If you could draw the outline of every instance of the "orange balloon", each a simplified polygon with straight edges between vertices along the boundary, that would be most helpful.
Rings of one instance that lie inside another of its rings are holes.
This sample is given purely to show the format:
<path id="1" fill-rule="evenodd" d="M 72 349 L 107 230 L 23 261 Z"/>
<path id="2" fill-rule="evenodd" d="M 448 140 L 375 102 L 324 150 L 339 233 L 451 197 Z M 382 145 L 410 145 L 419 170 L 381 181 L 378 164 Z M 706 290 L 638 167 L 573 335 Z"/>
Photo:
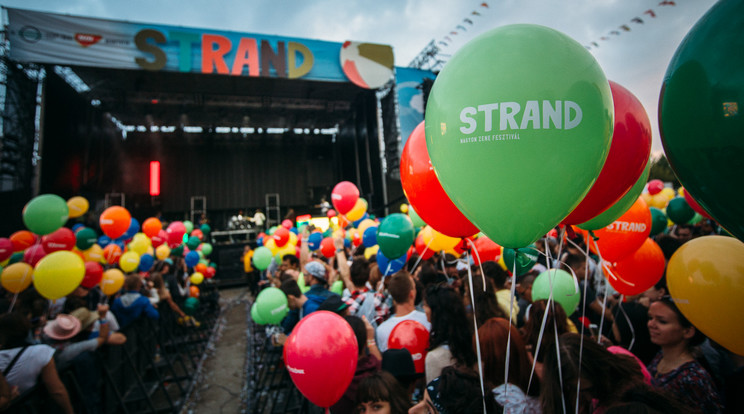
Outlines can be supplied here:
<path id="1" fill-rule="evenodd" d="M 627 296 L 637 295 L 644 292 L 658 282 L 664 274 L 665 264 L 665 258 L 663 252 L 656 242 L 649 238 L 647 238 L 639 249 L 630 255 L 615 263 L 603 262 L 605 274 L 609 282 L 616 291 Z"/>
<path id="2" fill-rule="evenodd" d="M 108 264 L 113 264 L 117 263 L 122 254 L 121 248 L 114 243 L 109 243 L 103 250 L 103 257 Z"/>
<path id="3" fill-rule="evenodd" d="M 37 236 L 33 233 L 29 231 L 25 230 L 21 230 L 14 233 L 10 236 L 10 240 L 12 244 L 14 252 L 18 252 L 23 251 L 35 244 L 37 240 Z"/>
<path id="4" fill-rule="evenodd" d="M 162 229 L 162 225 L 161 221 L 154 217 L 150 217 L 143 222 L 142 227 L 142 232 L 146 235 L 151 238 L 157 236 Z"/>
<path id="5" fill-rule="evenodd" d="M 99 221 L 102 232 L 112 239 L 115 239 L 123 235 L 129 228 L 131 221 L 131 215 L 126 208 L 119 206 L 113 206 L 106 209 L 101 215 Z"/>
<path id="6" fill-rule="evenodd" d="M 190 286 L 190 297 L 198 298 L 200 293 L 199 288 L 196 286 Z"/>
<path id="7" fill-rule="evenodd" d="M 618 261 L 628 256 L 640 248 L 648 237 L 651 229 L 651 214 L 649 208 L 643 199 L 639 198 L 631 207 L 628 211 L 614 222 L 604 228 L 594 231 L 595 236 L 599 238 L 596 241 L 590 237 L 587 238 L 590 248 L 594 253 L 599 255 L 603 259 L 612 262 Z"/>
<path id="8" fill-rule="evenodd" d="M 206 272 L 207 266 L 203 263 L 198 263 L 195 267 L 195 272 L 198 272 L 203 274 Z"/>

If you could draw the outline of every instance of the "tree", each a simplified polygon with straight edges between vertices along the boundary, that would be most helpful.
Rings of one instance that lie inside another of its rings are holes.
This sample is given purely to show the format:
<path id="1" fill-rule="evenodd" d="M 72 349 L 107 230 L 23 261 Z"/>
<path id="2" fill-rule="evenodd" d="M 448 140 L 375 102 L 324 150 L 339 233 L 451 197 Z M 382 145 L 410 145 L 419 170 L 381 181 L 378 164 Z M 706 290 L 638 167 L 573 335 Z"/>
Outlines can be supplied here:
<path id="1" fill-rule="evenodd" d="M 658 179 L 664 182 L 671 182 L 675 188 L 679 188 L 680 184 L 665 155 L 661 154 L 651 158 L 649 162 L 651 163 L 649 178 L 649 180 Z"/>

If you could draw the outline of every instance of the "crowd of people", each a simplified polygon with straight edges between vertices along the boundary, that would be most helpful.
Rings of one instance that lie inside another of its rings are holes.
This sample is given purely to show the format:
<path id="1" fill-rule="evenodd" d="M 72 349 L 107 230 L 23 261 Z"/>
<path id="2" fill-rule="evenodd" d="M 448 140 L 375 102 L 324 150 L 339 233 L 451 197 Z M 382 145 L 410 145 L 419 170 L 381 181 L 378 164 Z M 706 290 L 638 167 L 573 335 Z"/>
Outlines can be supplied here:
<path id="1" fill-rule="evenodd" d="M 188 314 L 187 300 L 190 296 L 189 273 L 183 258 L 172 256 L 156 263 L 149 272 L 134 272 L 126 275 L 121 291 L 107 297 L 98 286 L 89 289 L 81 285 L 67 296 L 51 302 L 41 296 L 33 286 L 18 294 L 0 291 L 0 389 L 0 413 L 38 385 L 44 385 L 47 393 L 63 413 L 72 413 L 73 409 L 68 391 L 58 375 L 61 369 L 72 365 L 95 367 L 95 351 L 104 346 L 122 346 L 128 339 L 122 331 L 141 318 L 159 319 L 161 310 L 166 307 L 177 315 L 179 323 L 190 329 L 199 326 L 199 322 Z M 85 392 L 83 403 L 87 412 L 101 412 L 100 397 L 93 392 Z M 78 383 L 85 384 L 99 380 L 95 370 L 75 370 Z"/>
<path id="2" fill-rule="evenodd" d="M 357 337 L 359 356 L 352 382 L 339 401 L 329 409 L 331 413 L 462 413 L 485 412 L 526 413 L 705 413 L 744 412 L 744 359 L 709 340 L 686 319 L 669 296 L 664 277 L 650 290 L 633 297 L 622 297 L 605 281 L 600 268 L 579 237 L 566 244 L 548 236 L 536 243 L 544 251 L 532 269 L 514 277 L 497 262 L 474 263 L 465 255 L 459 259 L 450 254 L 440 253 L 421 261 L 414 252 L 403 269 L 386 277 L 373 256 L 366 259 L 363 248 L 345 247 L 341 236 L 334 238 L 335 256 L 328 259 L 310 252 L 307 245 L 308 232 L 303 230 L 300 257 L 286 255 L 275 266 L 262 273 L 256 287 L 277 286 L 287 295 L 290 311 L 271 340 L 274 346 L 282 346 L 298 321 L 319 309 L 334 312 L 345 318 Z M 532 299 L 531 288 L 536 276 L 547 269 L 562 267 L 576 275 L 583 299 L 575 309 L 564 309 L 558 302 Z M 429 333 L 425 356 L 388 346 L 392 330 L 405 321 L 415 321 Z M 655 237 L 667 260 L 683 243 L 708 231 L 709 222 L 694 226 L 682 225 Z M 328 288 L 339 279 L 344 285 L 343 295 L 332 293 Z M 415 366 L 423 358 L 422 370 Z"/>

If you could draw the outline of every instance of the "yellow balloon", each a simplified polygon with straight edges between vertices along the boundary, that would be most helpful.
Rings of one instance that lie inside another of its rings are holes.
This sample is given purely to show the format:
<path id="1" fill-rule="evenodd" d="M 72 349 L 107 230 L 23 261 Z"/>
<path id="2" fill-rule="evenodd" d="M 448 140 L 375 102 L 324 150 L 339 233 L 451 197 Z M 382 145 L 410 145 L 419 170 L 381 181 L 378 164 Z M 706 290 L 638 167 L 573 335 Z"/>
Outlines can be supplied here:
<path id="1" fill-rule="evenodd" d="M 379 249 L 379 245 L 374 245 L 374 246 L 366 248 L 364 252 L 364 255 L 366 259 L 370 259 L 372 257 L 376 255 Z"/>
<path id="2" fill-rule="evenodd" d="M 122 255 L 119 259 L 119 266 L 123 272 L 129 273 L 135 270 L 139 266 L 140 256 L 134 251 L 128 251 Z"/>
<path id="3" fill-rule="evenodd" d="M 346 218 L 351 222 L 356 221 L 362 218 L 366 212 L 368 207 L 367 202 L 363 198 L 359 198 L 356 203 L 354 207 L 346 214 Z"/>
<path id="4" fill-rule="evenodd" d="M 77 288 L 83 279 L 85 272 L 85 266 L 82 258 L 73 252 L 67 251 L 58 251 L 49 254 L 41 259 L 36 265 L 34 272 L 33 282 L 36 289 L 43 297 L 52 300 L 56 300 L 69 294 Z"/>
<path id="5" fill-rule="evenodd" d="M 190 276 L 190 280 L 191 284 L 195 285 L 199 285 L 203 282 L 204 278 L 203 274 L 199 272 L 195 272 Z"/>
<path id="6" fill-rule="evenodd" d="M 26 289 L 32 283 L 33 268 L 28 264 L 24 262 L 17 262 L 5 268 L 0 276 L 0 281 L 3 288 L 12 293 L 19 293 Z"/>
<path id="7" fill-rule="evenodd" d="M 155 249 L 155 253 L 156 257 L 160 260 L 163 260 L 167 258 L 170 254 L 171 249 L 166 245 L 168 244 L 162 244 Z"/>
<path id="8" fill-rule="evenodd" d="M 645 201 L 647 205 L 652 206 L 652 195 L 648 193 L 642 193 L 641 196 L 641 198 Z"/>
<path id="9" fill-rule="evenodd" d="M 294 247 L 297 245 L 298 241 L 298 237 L 294 232 L 290 232 L 289 237 L 289 239 L 287 245 L 284 246 L 285 247 L 290 244 L 293 248 Z"/>
<path id="10" fill-rule="evenodd" d="M 104 271 L 102 279 L 100 283 L 100 286 L 104 294 L 108 296 L 112 295 L 116 293 L 122 288 L 124 281 L 125 277 L 121 270 L 114 268 Z"/>
<path id="11" fill-rule="evenodd" d="M 403 203 L 402 205 L 401 203 L 400 209 L 401 213 L 405 214 L 408 213 L 409 208 L 408 204 Z"/>
<path id="12" fill-rule="evenodd" d="M 146 253 L 152 255 L 150 256 L 155 256 L 155 251 L 151 244 L 147 249 Z"/>
<path id="13" fill-rule="evenodd" d="M 722 236 L 705 236 L 688 241 L 677 250 L 669 261 L 666 274 L 669 291 L 677 306 L 692 324 L 712 340 L 737 354 L 744 356 L 744 310 L 744 247 L 744 243 L 734 238 Z"/>
<path id="14" fill-rule="evenodd" d="M 670 200 L 676 196 L 676 195 L 675 191 L 671 188 L 666 187 L 658 194 L 661 194 L 665 196 L 668 200 Z"/>
<path id="15" fill-rule="evenodd" d="M 460 239 L 447 236 L 435 230 L 429 226 L 427 226 L 430 230 L 424 233 L 423 240 L 425 244 L 429 246 L 429 249 L 435 251 L 435 252 L 452 250 L 460 241 Z"/>
<path id="16" fill-rule="evenodd" d="M 69 213 L 69 218 L 76 218 L 81 216 L 87 212 L 89 208 L 89 204 L 88 200 L 83 197 L 78 196 L 70 198 L 67 202 Z"/>
<path id="17" fill-rule="evenodd" d="M 501 266 L 502 269 L 506 271 L 507 269 L 507 267 L 504 260 L 503 255 L 501 255 L 497 263 Z"/>
<path id="18" fill-rule="evenodd" d="M 652 196 L 650 201 L 647 205 L 661 209 L 665 208 L 669 201 L 668 194 L 664 194 L 663 191 Z"/>
<path id="19" fill-rule="evenodd" d="M 376 225 L 375 221 L 370 219 L 366 219 L 361 222 L 357 228 L 360 234 L 363 235 L 365 230 L 368 228 Z"/>
<path id="20" fill-rule="evenodd" d="M 99 263 L 103 261 L 103 249 L 97 244 L 95 244 L 88 249 L 82 252 L 84 260 L 87 262 L 95 262 Z"/>
<path id="21" fill-rule="evenodd" d="M 685 191 L 684 187 L 681 187 L 677 190 L 677 194 L 682 197 L 684 197 Z"/>
<path id="22" fill-rule="evenodd" d="M 342 229 L 338 229 L 333 232 L 332 235 L 333 238 L 344 238 L 345 236 L 345 231 Z"/>
<path id="23" fill-rule="evenodd" d="M 280 248 L 277 246 L 273 237 L 268 237 L 268 241 L 267 238 L 264 238 L 264 247 L 267 247 L 272 253 L 272 255 L 276 255 Z"/>
<path id="24" fill-rule="evenodd" d="M 129 245 L 130 250 L 134 251 L 135 252 L 139 255 L 145 254 L 146 253 L 149 246 L 148 242 L 141 238 L 139 239 L 134 239 Z"/>
<path id="25" fill-rule="evenodd" d="M 278 250 L 276 255 L 277 255 L 281 258 L 288 254 L 294 255 L 296 256 L 296 246 L 288 244 L 284 246 Z"/>

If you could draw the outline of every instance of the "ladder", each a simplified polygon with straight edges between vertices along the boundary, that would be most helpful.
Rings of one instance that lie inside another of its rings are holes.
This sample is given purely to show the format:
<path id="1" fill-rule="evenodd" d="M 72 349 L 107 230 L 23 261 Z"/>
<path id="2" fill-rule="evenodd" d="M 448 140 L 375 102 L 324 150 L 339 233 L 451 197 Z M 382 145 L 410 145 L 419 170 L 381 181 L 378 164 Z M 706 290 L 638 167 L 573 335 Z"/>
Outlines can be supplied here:
<path id="1" fill-rule="evenodd" d="M 104 209 L 112 206 L 120 206 L 125 207 L 125 193 L 107 193 L 105 194 Z"/>
<path id="2" fill-rule="evenodd" d="M 207 211 L 207 204 L 205 196 L 192 196 L 190 200 L 191 205 L 190 214 L 191 221 L 194 225 L 194 228 L 199 228 L 199 224 L 202 213 L 206 215 Z"/>
<path id="3" fill-rule="evenodd" d="M 266 211 L 266 217 L 267 219 L 265 227 L 268 228 L 281 223 L 280 202 L 280 198 L 278 193 L 268 193 L 265 195 Z"/>

